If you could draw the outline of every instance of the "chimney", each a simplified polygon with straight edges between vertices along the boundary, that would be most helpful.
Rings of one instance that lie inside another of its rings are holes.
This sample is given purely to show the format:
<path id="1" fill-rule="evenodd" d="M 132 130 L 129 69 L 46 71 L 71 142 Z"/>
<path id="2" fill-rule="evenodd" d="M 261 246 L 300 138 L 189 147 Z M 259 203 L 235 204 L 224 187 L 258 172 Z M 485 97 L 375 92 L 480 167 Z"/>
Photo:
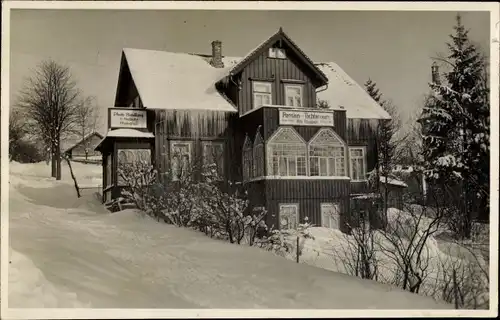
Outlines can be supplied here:
<path id="1" fill-rule="evenodd" d="M 431 69 L 432 77 L 432 82 L 439 85 L 440 83 L 439 67 L 438 66 L 436 63 L 437 62 L 433 62 Z"/>
<path id="2" fill-rule="evenodd" d="M 213 67 L 218 68 L 223 68 L 224 66 L 222 59 L 222 45 L 221 41 L 217 40 L 216 40 L 212 42 L 212 58 L 211 63 Z"/>

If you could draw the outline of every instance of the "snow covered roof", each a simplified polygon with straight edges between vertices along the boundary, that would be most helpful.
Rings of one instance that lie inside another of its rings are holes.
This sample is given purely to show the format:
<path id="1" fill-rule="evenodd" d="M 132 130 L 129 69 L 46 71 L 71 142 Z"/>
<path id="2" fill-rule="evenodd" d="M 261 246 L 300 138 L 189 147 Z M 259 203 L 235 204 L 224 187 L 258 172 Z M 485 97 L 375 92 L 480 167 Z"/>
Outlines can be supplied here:
<path id="1" fill-rule="evenodd" d="M 134 82 L 141 97 L 144 107 L 150 109 L 213 110 L 231 112 L 237 111 L 233 103 L 216 89 L 215 84 L 221 80 L 226 78 L 252 56 L 258 50 L 277 34 L 275 34 L 244 57 L 223 57 L 224 68 L 214 68 L 209 62 L 211 57 L 195 54 L 125 48 L 123 53 L 127 62 Z M 352 119 L 390 119 L 390 115 L 357 83 L 341 68 L 335 62 L 325 62 L 323 63 L 312 63 L 313 67 L 328 79 L 328 87 L 324 90 L 319 90 L 317 95 L 318 99 L 326 101 L 333 110 L 346 110 L 346 117 Z M 297 47 L 298 51 L 303 54 L 301 50 Z M 304 54 L 304 59 L 309 60 Z"/>
<path id="2" fill-rule="evenodd" d="M 63 148 L 63 153 L 69 152 L 70 151 L 89 138 L 95 135 L 102 139 L 103 139 L 103 135 L 95 131 L 93 131 L 88 134 L 82 139 L 81 139 L 75 143 L 70 142 L 70 145 Z"/>
<path id="3" fill-rule="evenodd" d="M 150 132 L 145 132 L 134 129 L 130 129 L 120 128 L 122 129 L 117 129 L 109 130 L 106 135 L 98 144 L 94 149 L 95 150 L 99 151 L 99 150 L 106 139 L 111 138 L 122 138 L 120 137 L 127 138 L 154 138 L 154 134 Z"/>
<path id="4" fill-rule="evenodd" d="M 346 117 L 360 119 L 391 119 L 390 115 L 374 100 L 370 96 L 366 91 L 341 68 L 334 62 L 317 63 L 317 66 L 325 73 L 329 80 L 328 87 L 325 91 L 317 92 L 318 99 L 327 101 L 333 109 L 341 109 L 346 110 Z"/>
<path id="5" fill-rule="evenodd" d="M 396 186 L 403 187 L 408 187 L 408 185 L 404 182 L 400 180 L 394 178 L 388 177 L 386 181 L 386 177 L 382 176 L 380 176 L 380 182 L 385 183 Z"/>
<path id="6" fill-rule="evenodd" d="M 154 134 L 150 132 L 145 132 L 134 129 L 127 129 L 123 128 L 121 129 L 114 129 L 109 131 L 106 135 L 106 137 L 118 137 L 137 138 L 154 138 Z"/>
<path id="7" fill-rule="evenodd" d="M 232 112 L 237 112 L 231 102 L 217 91 L 215 84 L 223 75 L 228 74 L 231 64 L 229 59 L 223 59 L 223 63 L 230 65 L 223 68 L 214 68 L 201 56 L 185 53 L 176 53 L 170 52 L 127 48 L 123 51 L 134 82 L 141 97 L 144 107 L 148 109 L 172 109 L 195 110 L 212 110 Z"/>

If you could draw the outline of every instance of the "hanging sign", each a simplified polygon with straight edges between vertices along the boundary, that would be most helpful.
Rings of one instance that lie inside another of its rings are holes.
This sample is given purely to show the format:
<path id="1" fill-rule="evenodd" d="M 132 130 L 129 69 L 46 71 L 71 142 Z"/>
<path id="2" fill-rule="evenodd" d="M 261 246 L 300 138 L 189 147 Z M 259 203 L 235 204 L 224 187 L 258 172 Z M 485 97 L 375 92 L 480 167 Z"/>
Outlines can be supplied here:
<path id="1" fill-rule="evenodd" d="M 110 115 L 109 113 L 110 121 L 110 128 L 147 128 L 147 117 L 146 110 L 134 110 L 118 109 L 110 108 Z"/>
<path id="2" fill-rule="evenodd" d="M 334 126 L 334 117 L 333 112 L 315 112 L 301 111 L 297 111 L 279 110 L 279 124 L 282 125 L 307 126 Z"/>

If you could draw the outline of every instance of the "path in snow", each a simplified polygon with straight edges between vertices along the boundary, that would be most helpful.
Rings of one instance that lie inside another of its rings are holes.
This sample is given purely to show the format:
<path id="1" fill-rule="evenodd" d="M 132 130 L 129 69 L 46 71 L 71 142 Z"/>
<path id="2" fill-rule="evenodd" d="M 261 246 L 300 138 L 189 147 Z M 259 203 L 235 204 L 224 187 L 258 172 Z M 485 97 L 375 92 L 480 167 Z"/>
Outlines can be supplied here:
<path id="1" fill-rule="evenodd" d="M 419 296 L 377 283 L 289 261 L 259 249 L 236 245 L 214 240 L 194 231 L 174 227 L 141 217 L 131 210 L 112 214 L 105 211 L 92 194 L 85 194 L 83 198 L 77 200 L 70 180 L 56 182 L 43 177 L 50 169 L 43 164 L 23 165 L 13 163 L 11 167 L 10 204 L 10 245 L 13 250 L 11 260 L 17 253 L 22 265 L 41 272 L 36 276 L 23 276 L 17 261 L 9 267 L 9 308 L 34 306 L 30 299 L 37 299 L 36 294 L 55 296 L 43 300 L 46 307 L 145 308 L 274 308 L 413 309 L 449 308 L 453 306 L 438 303 L 429 298 Z M 100 172 L 95 166 L 79 164 L 74 166 L 78 177 L 88 177 Z M 23 292 L 34 286 L 29 281 L 38 283 L 34 287 L 47 286 L 50 290 L 39 290 L 29 295 Z"/>

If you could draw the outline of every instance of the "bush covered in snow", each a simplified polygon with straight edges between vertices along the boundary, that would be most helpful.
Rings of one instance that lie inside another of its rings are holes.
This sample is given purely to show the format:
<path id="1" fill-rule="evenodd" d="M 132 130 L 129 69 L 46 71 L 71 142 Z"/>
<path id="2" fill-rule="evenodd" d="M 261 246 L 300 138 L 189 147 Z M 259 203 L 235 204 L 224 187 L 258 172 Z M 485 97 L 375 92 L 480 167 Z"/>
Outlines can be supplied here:
<path id="1" fill-rule="evenodd" d="M 267 229 L 265 222 L 266 212 L 261 210 L 251 210 L 245 193 L 240 191 L 237 185 L 222 180 L 215 165 L 206 165 L 189 168 L 189 172 L 184 172 L 179 179 L 166 181 L 169 183 L 162 183 L 157 180 L 157 172 L 148 164 L 139 162 L 134 164 L 128 164 L 119 168 L 119 174 L 128 186 L 122 191 L 122 195 L 147 214 L 157 219 L 179 227 L 188 227 L 203 232 L 211 237 L 223 239 L 239 244 L 246 242 L 252 246 L 261 229 Z"/>

